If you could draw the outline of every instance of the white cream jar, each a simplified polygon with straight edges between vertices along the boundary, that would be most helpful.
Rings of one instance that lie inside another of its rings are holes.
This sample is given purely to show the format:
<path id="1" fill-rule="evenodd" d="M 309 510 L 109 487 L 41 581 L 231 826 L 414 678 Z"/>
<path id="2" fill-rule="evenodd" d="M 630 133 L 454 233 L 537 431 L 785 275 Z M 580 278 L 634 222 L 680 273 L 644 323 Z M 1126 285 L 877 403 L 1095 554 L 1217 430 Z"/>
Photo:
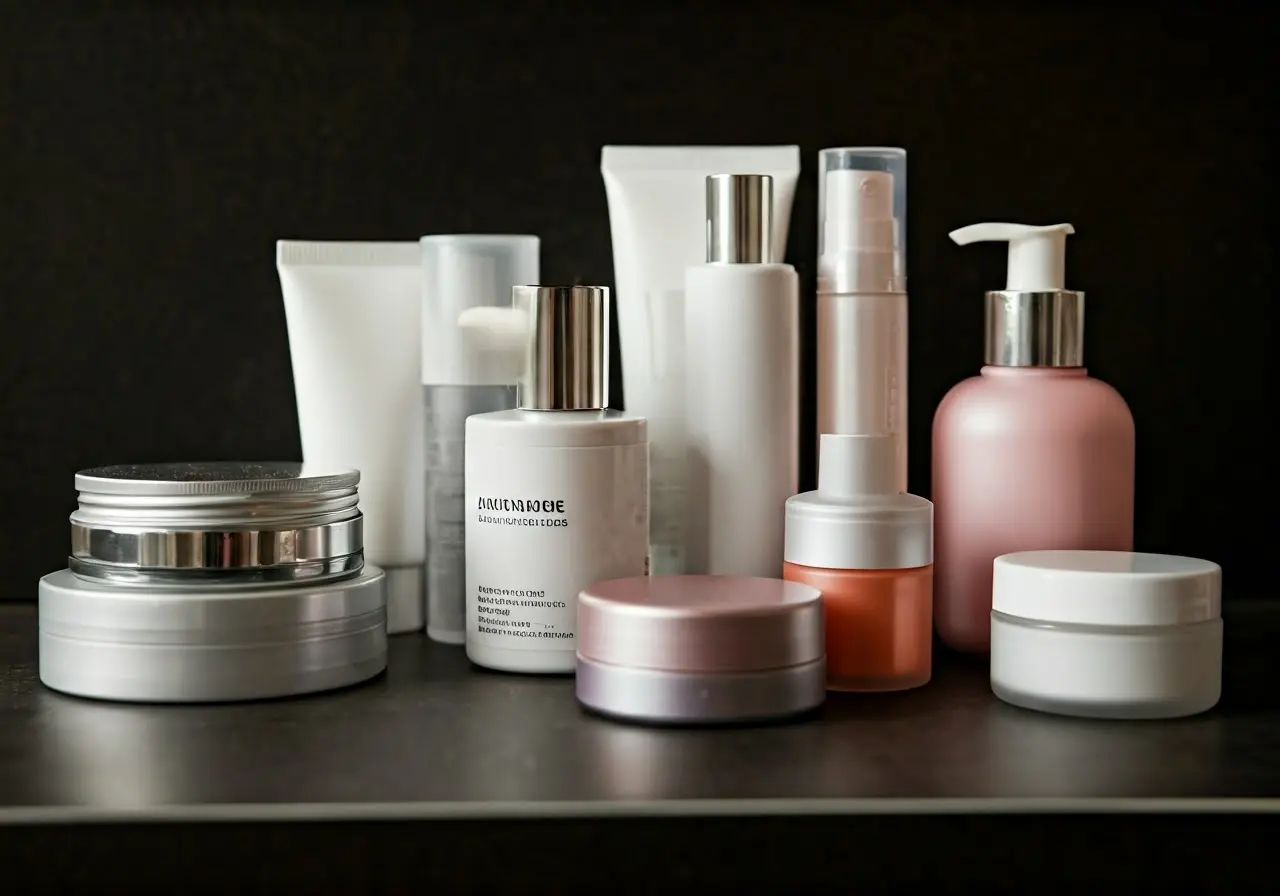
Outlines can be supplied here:
<path id="1" fill-rule="evenodd" d="M 1168 555 L 1101 551 L 1032 551 L 1004 555 L 994 560 L 990 679 L 993 692 L 1004 701 L 1025 708 L 1067 715 L 1121 719 L 1175 718 L 1205 711 L 1217 704 L 1221 693 L 1222 635 L 1220 566 L 1209 561 Z"/>

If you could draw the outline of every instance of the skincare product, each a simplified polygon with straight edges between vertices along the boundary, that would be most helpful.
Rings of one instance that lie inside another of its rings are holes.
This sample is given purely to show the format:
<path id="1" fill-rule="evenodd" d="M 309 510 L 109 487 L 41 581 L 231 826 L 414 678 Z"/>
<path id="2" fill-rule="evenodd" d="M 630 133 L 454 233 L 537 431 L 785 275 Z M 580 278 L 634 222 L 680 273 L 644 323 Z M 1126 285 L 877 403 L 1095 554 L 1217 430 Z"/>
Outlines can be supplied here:
<path id="1" fill-rule="evenodd" d="M 279 241 L 276 261 L 283 293 L 304 461 L 310 464 L 357 468 L 361 473 L 360 496 L 368 560 L 386 569 L 390 634 L 422 630 L 424 622 L 423 566 L 426 550 L 423 447 L 424 429 L 422 397 L 419 384 L 421 369 L 421 250 L 418 243 L 322 242 Z"/>
<path id="2" fill-rule="evenodd" d="M 1220 616 L 1221 569 L 1215 562 L 1168 555 L 1104 551 L 1046 550 L 1010 554 L 995 558 L 990 667 L 992 691 L 1004 701 L 1026 708 L 1068 715 L 1120 719 L 1175 718 L 1211 709 L 1220 699 L 1223 625 Z"/>
<path id="3" fill-rule="evenodd" d="M 1131 550 L 1133 541 L 1135 437 L 1133 418 L 1124 400 L 1111 386 L 1088 376 L 1083 364 L 1084 293 L 1064 289 L 1065 237 L 1074 231 L 1070 224 L 1036 227 L 1013 224 L 978 224 L 955 231 L 950 236 L 960 246 L 979 241 L 1008 241 L 1008 288 L 986 293 L 985 365 L 979 375 L 957 384 L 942 400 L 933 420 L 932 495 L 935 506 L 935 624 L 942 641 L 961 652 L 986 653 L 989 648 L 993 559 L 1001 554 L 1040 549 Z"/>
<path id="4" fill-rule="evenodd" d="M 772 179 L 767 175 L 713 175 L 705 180 L 707 263 L 687 269 L 684 307 L 686 351 L 686 429 L 688 444 L 686 539 L 688 573 L 775 577 L 783 559 L 783 505 L 798 489 L 798 279 L 792 266 L 773 262 L 771 212 Z"/>
<path id="5" fill-rule="evenodd" d="M 918 687 L 930 681 L 932 640 L 932 539 L 933 507 L 928 500 L 898 491 L 898 454 L 895 435 L 823 435 L 820 440 L 818 490 L 795 496 L 786 502 L 786 551 L 783 578 L 816 587 L 822 592 L 826 623 L 827 688 L 836 691 L 891 691 Z"/>
<path id="6" fill-rule="evenodd" d="M 647 420 L 651 447 L 651 544 L 654 574 L 680 573 L 686 569 L 685 531 L 687 456 L 684 426 L 685 377 L 682 368 L 685 357 L 683 295 L 687 268 L 705 261 L 706 234 L 705 181 L 709 175 L 745 173 L 767 174 L 773 179 L 772 234 L 773 257 L 784 259 L 791 211 L 800 162 L 798 146 L 683 147 L 659 146 L 604 146 L 601 163 L 610 216 L 625 404 L 628 411 Z"/>
<path id="7" fill-rule="evenodd" d="M 607 716 L 650 723 L 685 724 L 762 721 L 796 715 L 816 708 L 824 701 L 823 620 L 820 591 L 807 585 L 768 578 L 721 576 L 670 576 L 632 578 L 594 583 L 579 595 L 576 697 L 584 707 Z"/>
<path id="8" fill-rule="evenodd" d="M 422 373 L 425 432 L 427 634 L 435 641 L 451 644 L 465 643 L 465 575 L 463 477 L 465 420 L 471 415 L 514 408 L 519 371 L 508 352 L 486 350 L 484 344 L 466 339 L 458 324 L 459 315 L 473 307 L 510 307 L 513 286 L 539 282 L 539 239 L 531 235 L 434 235 L 421 239 L 422 289 Z"/>
<path id="9" fill-rule="evenodd" d="M 907 301 L 905 268 L 906 152 L 896 148 L 869 147 L 824 149 L 819 153 L 819 263 L 817 306 L 817 417 L 819 434 L 895 434 L 898 454 L 893 491 L 907 492 Z"/>
<path id="10" fill-rule="evenodd" d="M 645 575 L 648 564 L 648 451 L 645 421 L 608 409 L 608 290 L 600 287 L 516 286 L 511 309 L 476 308 L 464 313 L 460 322 L 497 343 L 514 338 L 525 365 L 519 384 L 517 409 L 473 416 L 467 419 L 465 482 L 466 519 L 467 655 L 475 664 L 500 670 L 534 673 L 570 673 L 575 667 L 576 596 L 583 587 L 601 579 Z"/>
<path id="11" fill-rule="evenodd" d="M 295 463 L 194 463 L 114 466 L 83 471 L 74 477 L 80 504 L 71 517 L 72 547 L 69 568 L 43 577 L 39 585 L 39 675 L 46 687 L 81 697 L 134 702 L 216 702 L 288 696 L 342 687 L 368 679 L 385 670 L 387 646 L 385 576 L 378 567 L 364 565 L 357 471 Z"/>

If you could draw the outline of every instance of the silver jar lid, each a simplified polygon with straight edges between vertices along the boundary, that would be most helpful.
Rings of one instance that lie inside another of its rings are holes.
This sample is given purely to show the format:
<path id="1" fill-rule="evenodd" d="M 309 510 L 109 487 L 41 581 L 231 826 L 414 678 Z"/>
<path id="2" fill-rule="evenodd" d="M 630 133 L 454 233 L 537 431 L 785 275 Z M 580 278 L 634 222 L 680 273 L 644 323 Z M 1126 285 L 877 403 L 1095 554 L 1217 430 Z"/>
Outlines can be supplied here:
<path id="1" fill-rule="evenodd" d="M 89 469 L 76 474 L 79 508 L 71 515 L 72 549 L 69 566 L 77 576 L 127 583 L 223 581 L 227 584 L 324 580 L 355 574 L 363 565 L 362 516 L 358 508 L 359 472 L 347 469 L 327 469 L 296 462 L 218 462 L 120 465 Z"/>

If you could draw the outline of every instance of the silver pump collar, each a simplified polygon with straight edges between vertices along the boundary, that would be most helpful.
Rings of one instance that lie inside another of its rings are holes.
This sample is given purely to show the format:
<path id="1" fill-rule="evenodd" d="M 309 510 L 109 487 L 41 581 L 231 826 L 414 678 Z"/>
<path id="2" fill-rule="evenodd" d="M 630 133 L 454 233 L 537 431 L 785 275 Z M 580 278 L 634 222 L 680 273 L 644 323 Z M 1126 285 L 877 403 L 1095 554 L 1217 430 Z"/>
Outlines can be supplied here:
<path id="1" fill-rule="evenodd" d="M 513 306 L 524 311 L 529 323 L 526 368 L 518 387 L 517 407 L 521 409 L 557 411 L 602 410 L 608 407 L 608 387 L 609 289 L 595 286 L 518 286 L 513 288 Z"/>
<path id="2" fill-rule="evenodd" d="M 1068 368 L 1083 366 L 1084 292 L 1069 290 L 1043 291 L 990 291 L 986 293 L 985 364 L 990 366 Z"/>
<path id="3" fill-rule="evenodd" d="M 772 262 L 772 176 L 757 174 L 716 174 L 706 179 L 707 249 L 707 263 L 763 264 Z"/>

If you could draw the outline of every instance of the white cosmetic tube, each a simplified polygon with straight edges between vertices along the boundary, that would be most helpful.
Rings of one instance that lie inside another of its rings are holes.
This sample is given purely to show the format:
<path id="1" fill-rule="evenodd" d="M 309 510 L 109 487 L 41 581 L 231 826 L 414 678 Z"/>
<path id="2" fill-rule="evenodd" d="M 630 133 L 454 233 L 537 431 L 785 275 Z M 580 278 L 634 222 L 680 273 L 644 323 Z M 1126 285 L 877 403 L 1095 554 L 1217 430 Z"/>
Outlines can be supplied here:
<path id="1" fill-rule="evenodd" d="M 601 165 L 608 201 L 614 261 L 615 291 L 626 411 L 648 420 L 650 447 L 650 542 L 652 575 L 684 573 L 688 552 L 684 515 L 687 504 L 688 450 L 684 420 L 684 281 L 687 268 L 704 262 L 706 250 L 706 177 L 719 174 L 763 174 L 772 177 L 773 257 L 783 259 L 800 163 L 799 146 L 686 147 L 604 146 Z"/>
<path id="2" fill-rule="evenodd" d="M 284 299 L 304 462 L 354 467 L 360 471 L 360 508 L 364 516 L 365 562 L 382 566 L 387 573 L 388 631 L 393 634 L 422 630 L 424 623 L 423 571 L 426 554 L 423 408 L 420 389 L 421 351 L 421 250 L 418 242 L 278 242 L 277 265 Z"/>

